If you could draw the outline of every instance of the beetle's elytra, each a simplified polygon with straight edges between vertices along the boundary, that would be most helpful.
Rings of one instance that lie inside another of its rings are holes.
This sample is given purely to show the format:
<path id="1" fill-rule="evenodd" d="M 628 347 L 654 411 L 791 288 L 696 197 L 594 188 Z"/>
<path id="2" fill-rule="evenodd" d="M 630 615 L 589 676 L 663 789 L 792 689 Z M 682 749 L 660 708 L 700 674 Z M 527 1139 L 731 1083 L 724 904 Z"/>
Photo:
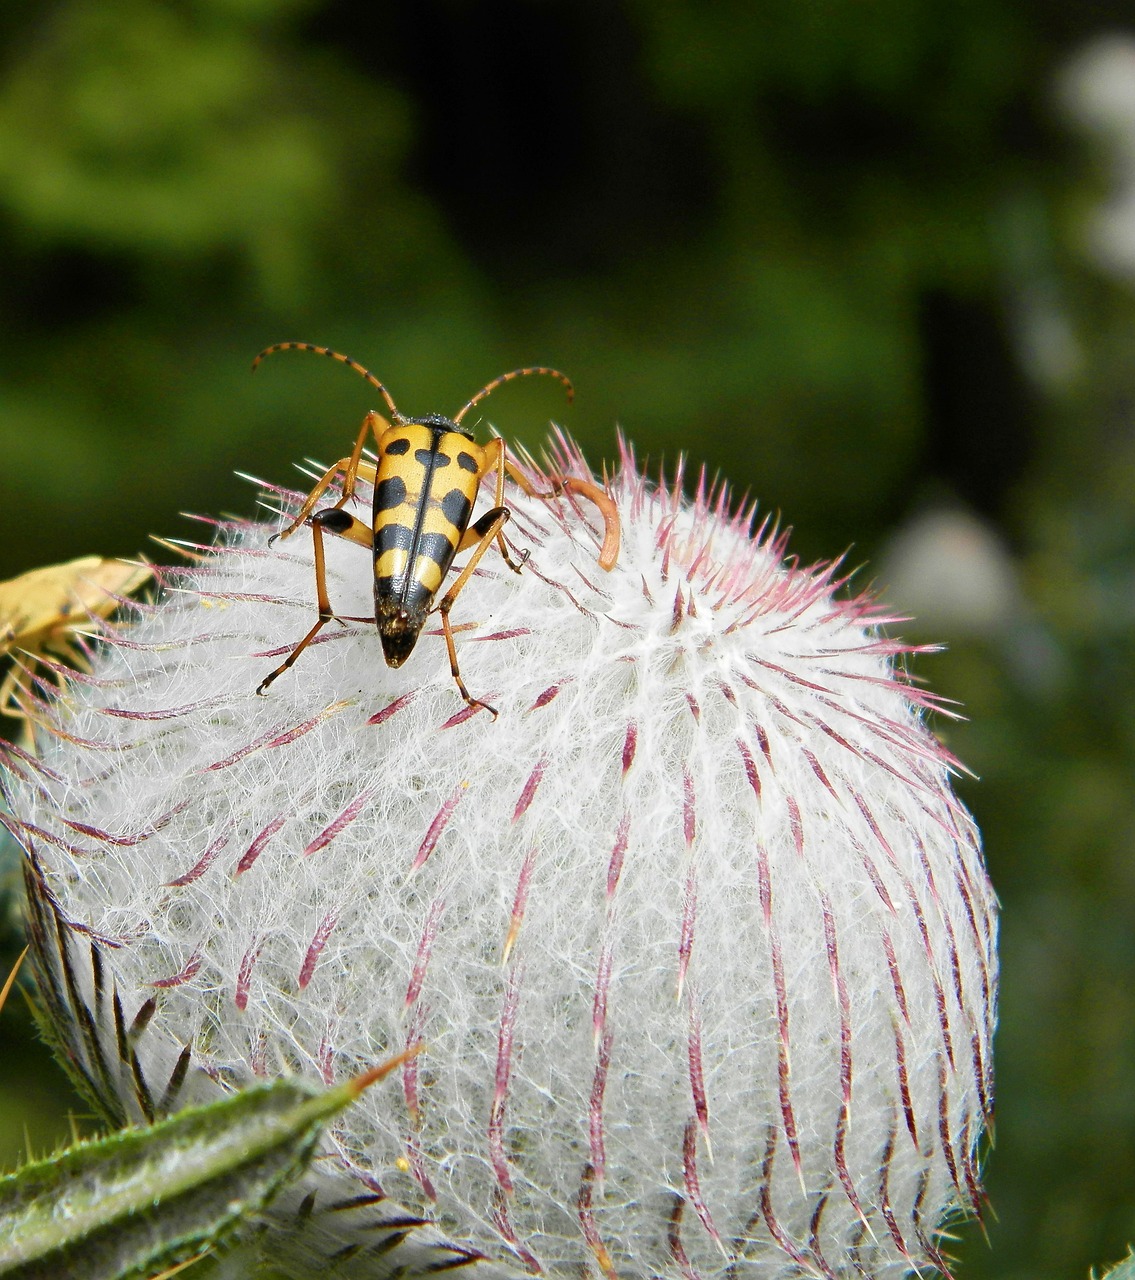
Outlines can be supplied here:
<path id="1" fill-rule="evenodd" d="M 476 393 L 452 419 L 438 413 L 415 419 L 401 415 L 385 385 L 361 364 L 331 349 L 306 343 L 286 342 L 268 347 L 255 358 L 253 369 L 270 353 L 292 349 L 314 352 L 349 366 L 379 391 L 390 414 L 390 421 L 372 409 L 364 418 L 351 455 L 333 464 L 316 484 L 291 524 L 278 535 L 287 538 L 306 522 L 311 522 L 319 619 L 280 665 L 258 685 L 260 694 L 292 664 L 334 614 L 327 594 L 323 534 L 342 537 L 371 549 L 373 560 L 374 614 L 386 664 L 398 668 L 410 656 L 457 553 L 472 548 L 472 554 L 438 604 L 453 678 L 463 699 L 471 708 L 484 707 L 496 717 L 497 711 L 470 695 L 460 676 L 449 612 L 483 555 L 494 541 L 509 567 L 519 573 L 527 553 L 516 563 L 508 552 L 502 531 L 511 514 L 504 501 L 505 472 L 531 497 L 549 500 L 569 491 L 592 500 L 604 518 L 604 537 L 598 564 L 609 571 L 617 561 L 620 537 L 619 517 L 613 499 L 594 483 L 573 477 L 556 482 L 549 493 L 538 492 L 509 456 L 504 441 L 498 437 L 481 447 L 461 422 L 467 412 L 501 385 L 520 377 L 543 374 L 561 381 L 571 400 L 573 387 L 565 374 L 544 366 L 523 367 L 498 376 Z M 372 520 L 369 527 L 344 509 L 360 477 L 373 484 Z M 495 505 L 470 524 L 481 480 L 495 468 Z M 332 506 L 315 510 L 320 498 L 338 474 L 343 476 L 341 496 Z M 362 461 L 364 445 L 372 433 L 376 442 L 377 462 Z"/>

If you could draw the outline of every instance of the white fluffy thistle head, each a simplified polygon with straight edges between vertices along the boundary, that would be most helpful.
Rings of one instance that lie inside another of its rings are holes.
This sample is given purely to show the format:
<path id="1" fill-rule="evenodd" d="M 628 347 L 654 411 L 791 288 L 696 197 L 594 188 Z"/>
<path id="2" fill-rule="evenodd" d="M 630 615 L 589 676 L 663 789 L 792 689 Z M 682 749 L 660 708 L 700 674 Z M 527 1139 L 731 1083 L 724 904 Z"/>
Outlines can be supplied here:
<path id="1" fill-rule="evenodd" d="M 338 1262 L 382 1276 L 401 1266 L 508 1268 L 554 1276 L 894 1276 L 943 1263 L 936 1242 L 950 1215 L 981 1206 L 975 1153 L 990 1113 L 996 909 L 971 819 L 950 791 L 951 760 L 921 721 L 930 698 L 902 678 L 904 646 L 881 634 L 885 616 L 866 598 L 841 596 L 833 565 L 803 569 L 784 557 L 784 538 L 728 508 L 725 490 L 648 484 L 626 449 L 610 489 L 622 519 L 622 554 L 612 573 L 599 570 L 590 507 L 509 494 L 511 543 L 532 556 L 519 575 L 488 554 L 453 610 L 463 677 L 472 694 L 499 708 L 497 722 L 459 700 L 437 630 L 428 628 L 405 667 L 386 668 L 373 624 L 330 625 L 264 698 L 254 688 L 315 620 L 310 534 L 268 547 L 269 526 L 230 522 L 201 563 L 165 573 L 170 591 L 118 629 L 44 717 L 39 758 L 7 752 L 9 821 L 25 847 L 40 985 L 58 1040 L 91 1094 L 118 1118 L 170 1109 L 188 1096 L 283 1071 L 336 1080 L 420 1040 L 428 1051 L 403 1068 L 400 1087 L 366 1096 L 335 1129 L 297 1217 L 294 1198 L 277 1215 L 295 1238 L 273 1260 L 302 1276 L 320 1228 L 339 1231 Z M 348 619 L 370 614 L 371 571 L 360 548 L 330 540 L 327 575 L 333 607 Z M 551 464 L 558 475 L 591 476 L 575 449 L 561 437 Z"/>

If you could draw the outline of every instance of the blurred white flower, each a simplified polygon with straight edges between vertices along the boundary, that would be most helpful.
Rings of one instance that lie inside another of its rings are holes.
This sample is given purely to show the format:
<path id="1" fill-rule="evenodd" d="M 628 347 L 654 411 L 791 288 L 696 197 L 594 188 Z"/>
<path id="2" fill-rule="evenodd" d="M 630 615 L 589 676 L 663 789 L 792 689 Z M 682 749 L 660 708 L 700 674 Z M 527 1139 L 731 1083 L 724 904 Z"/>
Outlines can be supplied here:
<path id="1" fill-rule="evenodd" d="M 894 533 L 882 555 L 879 576 L 887 600 L 918 619 L 918 625 L 950 640 L 981 638 L 1001 654 L 1007 677 L 1033 698 L 1054 696 L 1065 686 L 1067 662 L 1057 641 L 1038 616 L 1024 589 L 1021 567 L 993 524 L 961 506 L 931 507 L 915 515 Z"/>
<path id="2" fill-rule="evenodd" d="M 934 507 L 918 513 L 894 534 L 881 561 L 880 575 L 888 600 L 918 617 L 920 625 L 945 633 L 968 635 L 993 635 L 1010 629 L 1026 611 L 1019 570 L 1008 548 L 991 525 L 963 507 Z"/>
<path id="3" fill-rule="evenodd" d="M 1111 191 L 1106 202 L 1094 210 L 1088 225 L 1089 248 L 1099 265 L 1117 275 L 1129 278 L 1135 276 L 1135 38 L 1128 34 L 1115 32 L 1092 39 L 1071 58 L 1061 74 L 1058 85 L 1059 97 L 1066 113 L 1082 127 L 1096 136 L 1111 178 Z"/>
<path id="4" fill-rule="evenodd" d="M 903 678 L 904 646 L 881 632 L 887 619 L 869 599 L 844 595 L 834 566 L 798 567 L 773 529 L 750 535 L 751 510 L 730 511 L 725 490 L 648 484 L 626 449 L 611 489 L 622 519 L 623 553 L 611 574 L 598 569 L 592 507 L 509 495 L 512 546 L 532 556 L 518 576 L 489 554 L 453 609 L 464 682 L 501 715 L 467 709 L 454 689 L 439 632 L 428 629 L 405 667 L 386 668 L 373 624 L 329 626 L 264 698 L 254 688 L 315 620 L 309 533 L 267 547 L 268 526 L 228 522 L 201 563 L 165 574 L 170 591 L 121 630 L 44 718 L 39 759 L 9 749 L 5 785 L 27 859 L 38 975 L 54 1033 L 91 1094 L 116 1118 L 167 1110 L 193 1095 L 282 1071 L 336 1080 L 422 1039 L 428 1051 L 403 1068 L 401 1092 L 369 1095 L 344 1118 L 304 1193 L 279 1207 L 270 1257 L 286 1274 L 379 1274 L 470 1265 L 567 1277 L 896 1276 L 941 1261 L 936 1241 L 953 1214 L 980 1209 L 977 1149 L 992 1108 L 991 1051 L 996 984 L 995 905 L 972 820 L 950 791 L 951 760 L 921 720 L 931 699 Z M 371 569 L 358 546 L 328 542 L 330 600 L 345 618 L 370 614 Z M 573 447 L 561 439 L 550 465 L 559 474 L 591 475 Z"/>

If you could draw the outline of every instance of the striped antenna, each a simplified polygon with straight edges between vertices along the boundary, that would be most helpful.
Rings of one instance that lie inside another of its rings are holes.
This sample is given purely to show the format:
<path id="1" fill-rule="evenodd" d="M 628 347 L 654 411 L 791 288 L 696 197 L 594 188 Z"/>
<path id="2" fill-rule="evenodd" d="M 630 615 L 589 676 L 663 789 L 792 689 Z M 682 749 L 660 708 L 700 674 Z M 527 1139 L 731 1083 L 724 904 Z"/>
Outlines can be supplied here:
<path id="1" fill-rule="evenodd" d="M 553 377 L 562 383 L 566 390 L 569 405 L 574 399 L 574 389 L 570 379 L 560 371 L 549 367 L 536 366 L 520 368 L 501 375 L 494 379 L 474 395 L 455 416 L 453 420 L 455 424 L 459 424 L 466 413 L 500 386 L 517 378 L 532 375 L 541 375 Z"/>
<path id="2" fill-rule="evenodd" d="M 380 392 L 394 419 L 401 422 L 402 418 L 388 390 L 382 382 L 362 364 L 343 354 L 326 347 L 300 342 L 282 342 L 267 347 L 256 356 L 252 364 L 252 371 L 255 372 L 261 361 L 275 352 L 290 350 L 305 351 L 328 357 L 345 365 L 360 375 Z M 531 372 L 545 372 L 540 369 Z"/>

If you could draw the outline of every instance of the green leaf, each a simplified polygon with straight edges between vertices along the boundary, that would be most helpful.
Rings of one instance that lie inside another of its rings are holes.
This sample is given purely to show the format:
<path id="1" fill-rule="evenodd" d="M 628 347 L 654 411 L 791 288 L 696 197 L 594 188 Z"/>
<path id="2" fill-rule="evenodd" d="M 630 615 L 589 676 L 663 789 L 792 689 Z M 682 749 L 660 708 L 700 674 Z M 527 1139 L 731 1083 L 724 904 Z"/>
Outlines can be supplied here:
<path id="1" fill-rule="evenodd" d="M 329 1091 L 304 1081 L 284 1079 L 251 1088 L 209 1104 L 186 1109 L 152 1126 L 125 1130 L 71 1148 L 0 1179 L 0 1277 L 13 1280 L 122 1280 L 149 1275 L 212 1249 L 249 1214 L 263 1207 L 285 1183 L 300 1174 L 310 1158 L 323 1123 L 407 1059 L 403 1054 Z"/>

